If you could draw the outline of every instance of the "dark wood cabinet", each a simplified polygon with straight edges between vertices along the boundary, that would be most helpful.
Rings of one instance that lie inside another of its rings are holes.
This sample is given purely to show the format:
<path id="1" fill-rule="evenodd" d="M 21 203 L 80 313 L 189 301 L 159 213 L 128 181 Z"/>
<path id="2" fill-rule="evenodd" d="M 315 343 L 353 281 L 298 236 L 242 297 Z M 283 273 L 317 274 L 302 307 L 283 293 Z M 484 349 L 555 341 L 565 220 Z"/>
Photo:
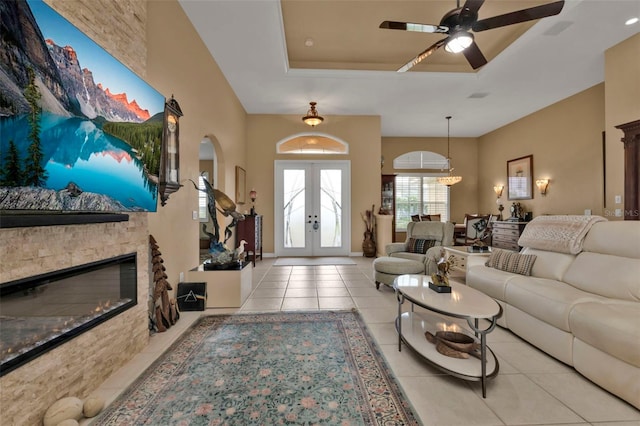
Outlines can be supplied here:
<path id="1" fill-rule="evenodd" d="M 256 258 L 262 259 L 262 215 L 246 215 L 244 221 L 239 221 L 236 227 L 237 237 L 236 246 L 238 246 L 241 240 L 245 240 L 247 242 L 245 246 L 245 251 L 247 254 L 247 259 L 252 261 L 255 267 Z"/>
<path id="2" fill-rule="evenodd" d="M 518 240 L 527 223 L 526 222 L 500 221 L 492 222 L 492 247 L 497 248 L 515 251 L 520 251 L 521 248 L 518 244 Z"/>

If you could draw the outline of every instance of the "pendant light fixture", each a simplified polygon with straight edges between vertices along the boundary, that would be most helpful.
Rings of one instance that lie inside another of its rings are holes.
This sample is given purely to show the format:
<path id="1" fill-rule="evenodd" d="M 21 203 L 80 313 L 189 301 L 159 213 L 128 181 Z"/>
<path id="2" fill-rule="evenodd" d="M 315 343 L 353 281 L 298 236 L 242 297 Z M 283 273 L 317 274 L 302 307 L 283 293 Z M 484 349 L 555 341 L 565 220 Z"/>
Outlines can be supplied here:
<path id="1" fill-rule="evenodd" d="M 312 127 L 316 126 L 323 122 L 324 118 L 317 113 L 316 106 L 317 102 L 310 102 L 310 108 L 307 113 L 302 119 L 304 123 Z"/>
<path id="2" fill-rule="evenodd" d="M 442 176 L 437 178 L 437 182 L 441 184 L 445 185 L 449 187 L 455 184 L 460 182 L 463 178 L 460 176 L 453 176 L 451 171 L 455 170 L 451 167 L 450 146 L 450 122 L 451 116 L 446 116 L 447 122 L 447 160 L 449 169 L 447 176 Z"/>

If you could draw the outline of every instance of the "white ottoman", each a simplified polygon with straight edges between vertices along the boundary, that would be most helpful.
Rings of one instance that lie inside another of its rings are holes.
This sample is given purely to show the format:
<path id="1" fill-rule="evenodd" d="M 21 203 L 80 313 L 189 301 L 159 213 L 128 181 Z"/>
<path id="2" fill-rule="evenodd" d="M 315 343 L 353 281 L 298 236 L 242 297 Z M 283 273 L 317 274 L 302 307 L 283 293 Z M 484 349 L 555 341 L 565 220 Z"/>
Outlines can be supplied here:
<path id="1" fill-rule="evenodd" d="M 423 262 L 408 259 L 384 256 L 375 259 L 373 263 L 376 289 L 379 289 L 381 283 L 391 287 L 395 278 L 400 275 L 409 274 L 425 274 L 425 266 Z"/>

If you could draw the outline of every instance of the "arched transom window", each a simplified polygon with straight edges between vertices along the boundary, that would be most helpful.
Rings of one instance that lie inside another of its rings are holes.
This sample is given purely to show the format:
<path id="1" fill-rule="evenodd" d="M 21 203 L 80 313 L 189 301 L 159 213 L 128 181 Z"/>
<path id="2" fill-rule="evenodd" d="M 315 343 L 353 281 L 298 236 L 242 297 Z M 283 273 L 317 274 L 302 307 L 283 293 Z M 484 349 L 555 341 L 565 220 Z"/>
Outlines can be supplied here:
<path id="1" fill-rule="evenodd" d="M 290 136 L 280 141 L 276 145 L 276 152 L 279 154 L 348 154 L 348 143 L 333 136 L 327 134 L 315 133 L 302 133 Z"/>

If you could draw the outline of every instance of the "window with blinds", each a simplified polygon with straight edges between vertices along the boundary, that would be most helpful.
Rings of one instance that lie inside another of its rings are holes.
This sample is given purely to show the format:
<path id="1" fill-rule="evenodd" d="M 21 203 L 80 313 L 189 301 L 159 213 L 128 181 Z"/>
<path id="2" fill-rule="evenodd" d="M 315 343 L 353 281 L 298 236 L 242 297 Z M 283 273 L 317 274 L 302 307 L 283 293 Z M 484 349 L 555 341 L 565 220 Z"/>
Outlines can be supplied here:
<path id="1" fill-rule="evenodd" d="M 208 172 L 204 172 L 198 179 L 198 183 L 199 193 L 198 191 L 199 220 L 202 222 L 207 222 L 208 220 L 207 198 L 206 189 L 203 178 L 209 180 Z"/>
<path id="2" fill-rule="evenodd" d="M 444 185 L 437 183 L 435 176 L 419 175 L 397 175 L 395 178 L 396 201 L 395 220 L 396 231 L 406 231 L 407 224 L 411 221 L 411 216 L 417 214 L 440 214 L 442 221 L 449 221 L 449 193 L 448 188 Z"/>

